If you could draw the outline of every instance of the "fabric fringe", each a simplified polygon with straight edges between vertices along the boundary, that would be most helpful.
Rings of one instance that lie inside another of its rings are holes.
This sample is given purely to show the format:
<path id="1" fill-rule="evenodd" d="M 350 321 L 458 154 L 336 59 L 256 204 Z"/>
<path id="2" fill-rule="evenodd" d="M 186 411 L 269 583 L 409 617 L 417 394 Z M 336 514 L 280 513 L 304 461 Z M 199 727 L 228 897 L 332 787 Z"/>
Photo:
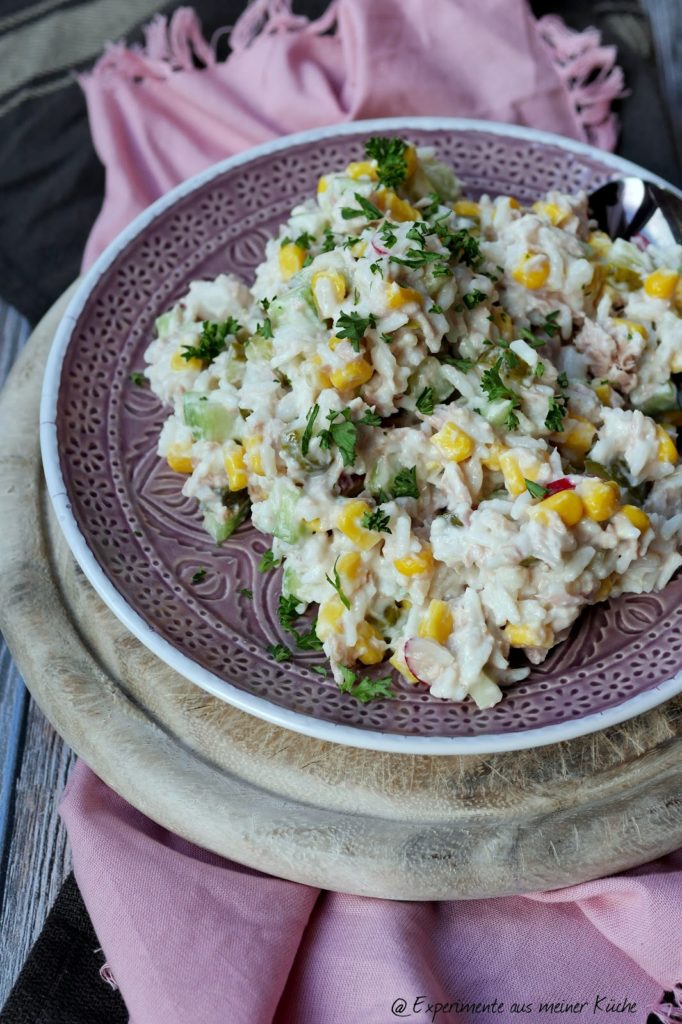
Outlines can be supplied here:
<path id="1" fill-rule="evenodd" d="M 570 29 L 558 15 L 547 15 L 538 20 L 538 25 L 541 37 L 547 48 L 557 71 L 572 98 L 578 119 L 588 142 L 602 149 L 613 149 L 617 138 L 618 122 L 612 107 L 614 101 L 628 95 L 622 69 L 616 64 L 617 52 L 615 47 L 602 45 L 600 32 L 595 28 L 588 28 L 581 32 Z"/>

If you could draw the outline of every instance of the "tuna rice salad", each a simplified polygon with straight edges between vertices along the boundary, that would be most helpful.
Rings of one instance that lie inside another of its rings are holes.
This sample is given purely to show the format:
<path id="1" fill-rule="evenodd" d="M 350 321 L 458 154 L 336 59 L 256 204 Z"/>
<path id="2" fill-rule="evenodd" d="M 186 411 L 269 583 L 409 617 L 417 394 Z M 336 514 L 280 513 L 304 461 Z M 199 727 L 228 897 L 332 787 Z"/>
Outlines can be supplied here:
<path id="1" fill-rule="evenodd" d="M 609 237 L 590 224 L 586 196 L 552 192 L 526 207 L 511 195 L 467 199 L 453 171 L 437 161 L 433 150 L 382 137 L 368 140 L 365 159 L 326 173 L 270 241 L 251 287 L 231 275 L 192 283 L 183 299 L 158 319 L 145 374 L 155 394 L 172 409 L 162 428 L 157 451 L 183 479 L 182 493 L 197 500 L 207 531 L 221 544 L 246 518 L 272 541 L 258 568 L 284 567 L 278 615 L 292 642 L 269 649 L 277 661 L 295 657 L 299 649 L 324 653 L 338 686 L 362 700 L 390 696 L 394 669 L 411 684 L 427 684 L 435 697 L 490 707 L 501 699 L 504 686 L 523 678 L 567 633 L 585 607 L 622 593 L 663 589 L 682 562 L 682 478 L 674 436 L 681 421 L 676 374 L 682 373 L 682 246 L 666 250 Z"/>

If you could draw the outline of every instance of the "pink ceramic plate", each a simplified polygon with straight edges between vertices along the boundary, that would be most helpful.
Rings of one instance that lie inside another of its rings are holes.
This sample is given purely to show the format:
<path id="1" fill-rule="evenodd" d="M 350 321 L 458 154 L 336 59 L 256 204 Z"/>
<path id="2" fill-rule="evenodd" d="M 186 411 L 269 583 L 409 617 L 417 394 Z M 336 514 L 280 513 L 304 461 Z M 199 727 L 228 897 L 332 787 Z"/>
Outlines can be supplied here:
<path id="1" fill-rule="evenodd" d="M 362 705 L 310 670 L 317 656 L 301 656 L 289 663 L 275 664 L 265 650 L 268 644 L 288 641 L 277 622 L 278 573 L 258 574 L 256 564 L 270 541 L 246 524 L 221 548 L 215 548 L 202 528 L 193 502 L 181 496 L 182 481 L 155 454 L 159 427 L 167 412 L 149 391 L 130 385 L 129 374 L 143 367 L 143 353 L 152 336 L 154 319 L 183 295 L 190 281 L 232 271 L 249 283 L 267 240 L 297 201 L 314 192 L 320 174 L 360 157 L 366 137 L 376 133 L 400 134 L 419 145 L 432 145 L 464 182 L 468 193 L 512 193 L 525 202 L 552 188 L 589 191 L 610 178 L 632 172 L 659 181 L 631 164 L 576 143 L 527 129 L 463 120 L 410 119 L 367 122 L 309 132 L 273 142 L 216 166 L 177 188 L 140 215 L 100 258 L 78 289 L 57 334 L 46 371 L 41 414 L 41 439 L 46 477 L 55 510 L 75 557 L 103 599 L 132 632 L 168 664 L 206 690 L 255 715 L 319 738 L 377 749 L 416 753 L 481 753 L 539 745 L 587 733 L 641 713 L 682 690 L 682 580 L 673 581 L 662 594 L 624 597 L 592 609 L 581 618 L 570 638 L 491 710 L 445 702 L 396 679 L 396 698 Z M 206 579 L 197 586 L 190 581 L 198 566 L 208 567 Z M 242 587 L 253 590 L 253 602 L 239 595 Z"/>

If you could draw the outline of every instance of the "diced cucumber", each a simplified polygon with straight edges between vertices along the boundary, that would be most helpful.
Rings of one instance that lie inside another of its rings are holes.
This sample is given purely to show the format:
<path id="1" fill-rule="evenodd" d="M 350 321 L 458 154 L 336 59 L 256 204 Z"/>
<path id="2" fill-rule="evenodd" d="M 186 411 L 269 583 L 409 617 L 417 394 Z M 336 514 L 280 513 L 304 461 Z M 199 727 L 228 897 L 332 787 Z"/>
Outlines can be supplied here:
<path id="1" fill-rule="evenodd" d="M 452 201 L 460 194 L 460 184 L 451 168 L 431 157 L 423 157 L 417 170 L 410 182 L 410 188 L 421 197 L 427 196 L 431 193 L 436 192 L 443 202 Z"/>
<path id="2" fill-rule="evenodd" d="M 273 353 L 273 347 L 272 340 L 257 334 L 252 336 L 250 341 L 245 350 L 246 360 L 270 360 Z"/>
<path id="3" fill-rule="evenodd" d="M 503 424 L 512 408 L 512 404 L 511 400 L 503 399 L 499 399 L 489 403 L 482 411 L 485 418 L 492 426 L 499 426 Z"/>
<path id="4" fill-rule="evenodd" d="M 235 424 L 238 414 L 236 410 L 230 410 L 206 397 L 194 392 L 186 392 L 183 401 L 183 412 L 186 425 L 192 428 L 194 439 L 221 443 L 233 437 Z"/>
<path id="5" fill-rule="evenodd" d="M 246 518 L 250 509 L 250 500 L 246 492 L 240 492 L 236 494 L 226 491 L 223 497 L 223 508 L 218 512 L 207 510 L 204 514 L 204 527 L 218 545 L 222 543 L 233 534 L 238 527 Z"/>
<path id="6" fill-rule="evenodd" d="M 637 400 L 636 392 L 631 393 L 630 398 L 633 406 L 637 408 L 646 415 L 651 416 L 677 409 L 678 405 L 678 395 L 677 388 L 672 380 L 660 385 L 641 402 Z"/>
<path id="7" fill-rule="evenodd" d="M 416 401 L 425 388 L 432 387 L 434 392 L 434 398 L 437 403 L 445 401 L 455 389 L 453 384 L 443 375 L 441 363 L 434 356 L 429 356 L 422 361 L 408 379 L 408 395 Z"/>
<path id="8" fill-rule="evenodd" d="M 286 595 L 294 595 L 299 596 L 299 592 L 301 585 L 300 575 L 291 567 L 287 567 L 284 571 L 282 585 L 282 592 Z"/>
<path id="9" fill-rule="evenodd" d="M 155 321 L 155 327 L 158 338 L 163 338 L 170 333 L 170 326 L 173 315 L 173 310 L 170 310 L 158 317 Z"/>
<path id="10" fill-rule="evenodd" d="M 311 323 L 319 325 L 319 318 L 310 286 L 306 284 L 293 289 L 273 300 L 269 308 L 270 317 L 273 327 L 277 327 L 297 321 L 302 317 Z"/>
<path id="11" fill-rule="evenodd" d="M 386 455 L 378 458 L 366 475 L 365 484 L 367 489 L 371 494 L 376 495 L 381 491 L 387 493 L 390 485 L 399 471 L 401 467 L 400 463 L 395 455 Z"/>
<path id="12" fill-rule="evenodd" d="M 276 496 L 272 495 L 271 500 L 276 500 L 274 523 L 272 531 L 274 536 L 288 543 L 295 543 L 300 537 L 302 530 L 302 524 L 296 510 L 300 496 L 299 490 L 284 481 Z"/>

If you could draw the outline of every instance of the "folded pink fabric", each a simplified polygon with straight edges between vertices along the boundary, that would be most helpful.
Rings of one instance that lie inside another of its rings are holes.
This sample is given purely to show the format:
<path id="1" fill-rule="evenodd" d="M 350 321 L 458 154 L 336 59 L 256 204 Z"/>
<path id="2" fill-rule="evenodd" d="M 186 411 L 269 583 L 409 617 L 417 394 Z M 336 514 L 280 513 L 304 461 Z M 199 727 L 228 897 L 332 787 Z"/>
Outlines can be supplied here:
<path id="1" fill-rule="evenodd" d="M 213 48 L 203 39 L 194 11 L 180 7 L 169 24 L 159 17 L 147 29 L 145 50 L 112 46 L 91 73 L 82 77 L 95 147 L 106 169 L 106 202 L 85 250 L 85 267 L 143 207 L 185 178 L 234 153 L 277 136 L 317 126 L 370 117 L 421 114 L 481 118 L 530 125 L 613 148 L 617 130 L 609 105 L 624 89 L 613 48 L 600 46 L 598 32 L 572 33 L 554 16 L 535 22 L 523 0 L 427 0 L 334 0 L 323 18 L 313 23 L 292 15 L 287 0 L 256 0 L 232 31 L 230 60 L 218 64 Z M 193 53 L 206 65 L 203 71 L 194 69 Z"/>
<path id="2" fill-rule="evenodd" d="M 197 848 L 150 821 L 115 794 L 80 762 L 71 776 L 61 808 L 72 845 L 75 873 L 114 979 L 124 996 L 133 1024 L 348 1024 L 355 1021 L 379 1024 L 402 1018 L 431 1021 L 428 1004 L 455 1004 L 435 1016 L 441 1022 L 540 1020 L 542 1003 L 585 1004 L 569 1013 L 547 1013 L 548 1018 L 583 1021 L 629 1020 L 644 1024 L 648 1011 L 682 974 L 682 851 L 623 875 L 534 896 L 442 903 L 390 902 L 327 892 L 263 875 Z M 493 1014 L 462 1011 L 456 1004 L 494 1003 L 499 1005 Z M 606 1006 L 626 1002 L 635 1008 L 606 1012 Z M 516 1012 L 513 1005 L 533 1005 L 532 1014 Z"/>
<path id="3" fill-rule="evenodd" d="M 154 824 L 113 793 L 80 762 L 73 773 L 61 807 L 72 845 L 76 876 L 110 966 L 104 974 L 118 983 L 135 1024 L 269 1024 L 333 1024 L 358 1020 L 374 1024 L 397 1019 L 479 1021 L 491 1014 L 462 1010 L 460 1004 L 492 1004 L 496 1021 L 536 1020 L 543 1002 L 572 1004 L 571 1019 L 645 1021 L 648 1006 L 682 977 L 682 853 L 617 877 L 531 897 L 445 903 L 395 903 L 331 893 L 266 876 L 203 851 Z M 522 0 L 429 0 L 334 0 L 326 17 L 313 24 L 293 15 L 286 0 L 255 0 L 232 32 L 230 60 L 219 64 L 191 9 L 179 9 L 169 24 L 158 18 L 147 31 L 144 51 L 113 46 L 82 81 L 87 97 L 93 136 L 106 170 L 106 199 L 85 253 L 84 266 L 147 204 L 191 174 L 232 153 L 285 132 L 362 117 L 413 114 L 473 116 L 531 124 L 612 148 L 616 137 L 610 101 L 622 92 L 622 75 L 596 33 L 571 34 L 556 17 L 535 23 Z M 622 1012 L 605 1010 L 608 1002 L 628 1004 Z M 206 67 L 195 70 L 193 53 Z"/>

